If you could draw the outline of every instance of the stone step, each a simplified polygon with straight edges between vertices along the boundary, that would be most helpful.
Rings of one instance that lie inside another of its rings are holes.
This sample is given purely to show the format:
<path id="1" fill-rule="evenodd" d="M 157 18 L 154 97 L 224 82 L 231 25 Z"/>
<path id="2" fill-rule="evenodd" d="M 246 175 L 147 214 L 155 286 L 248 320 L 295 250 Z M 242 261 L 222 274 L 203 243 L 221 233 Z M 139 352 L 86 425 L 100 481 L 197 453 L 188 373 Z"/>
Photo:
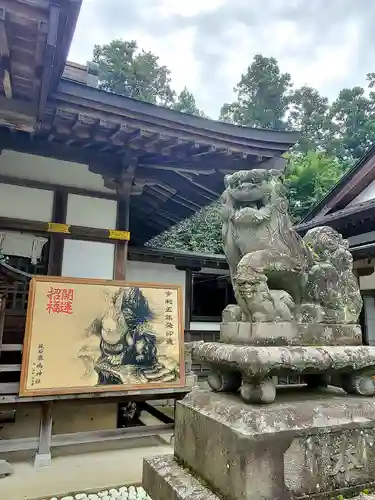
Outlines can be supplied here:
<path id="1" fill-rule="evenodd" d="M 147 493 L 152 498 L 167 500 L 220 500 L 218 496 L 213 493 L 185 469 L 178 464 L 172 455 L 168 456 L 161 456 L 149 459 L 145 459 L 143 467 L 143 480 L 142 484 Z"/>

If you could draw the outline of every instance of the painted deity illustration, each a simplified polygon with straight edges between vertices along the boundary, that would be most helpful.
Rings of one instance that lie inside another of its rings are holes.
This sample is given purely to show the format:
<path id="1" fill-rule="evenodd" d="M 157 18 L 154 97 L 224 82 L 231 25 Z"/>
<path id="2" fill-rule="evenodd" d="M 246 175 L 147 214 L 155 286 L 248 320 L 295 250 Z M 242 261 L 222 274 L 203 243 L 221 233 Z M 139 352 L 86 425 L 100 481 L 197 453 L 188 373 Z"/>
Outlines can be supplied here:
<path id="1" fill-rule="evenodd" d="M 113 385 L 172 382 L 178 380 L 179 376 L 178 360 L 159 353 L 159 345 L 164 339 L 158 339 L 152 327 L 152 322 L 157 315 L 140 289 L 135 287 L 121 288 L 114 292 L 105 291 L 106 306 L 103 314 L 93 320 L 86 330 L 87 341 L 79 351 L 78 356 L 84 364 L 86 369 L 85 377 L 90 377 L 94 371 L 97 375 L 97 385 Z"/>

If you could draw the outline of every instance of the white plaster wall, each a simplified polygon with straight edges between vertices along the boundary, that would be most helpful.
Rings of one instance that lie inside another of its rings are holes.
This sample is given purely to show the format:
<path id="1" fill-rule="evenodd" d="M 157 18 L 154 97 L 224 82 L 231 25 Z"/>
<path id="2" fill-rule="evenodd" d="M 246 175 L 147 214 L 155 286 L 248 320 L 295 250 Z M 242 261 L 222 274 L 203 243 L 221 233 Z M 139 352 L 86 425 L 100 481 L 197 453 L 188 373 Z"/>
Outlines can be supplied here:
<path id="1" fill-rule="evenodd" d="M 218 322 L 190 322 L 190 330 L 195 331 L 220 331 L 220 323 Z"/>
<path id="2" fill-rule="evenodd" d="M 375 181 L 372 181 L 361 193 L 348 204 L 348 206 L 351 206 L 371 200 L 375 198 Z"/>
<path id="3" fill-rule="evenodd" d="M 11 151 L 4 150 L 0 156 L 0 174 L 19 179 L 24 179 L 38 181 L 53 184 L 93 190 L 112 194 L 115 192 L 104 187 L 104 182 L 102 177 L 89 171 L 88 165 L 69 162 L 33 155 Z"/>
<path id="4" fill-rule="evenodd" d="M 111 243 L 107 243 L 68 239 L 66 239 L 64 243 L 62 271 L 62 276 L 80 278 L 113 279 L 115 245 Z"/>
<path id="5" fill-rule="evenodd" d="M 167 264 L 133 261 L 129 261 L 127 265 L 126 281 L 130 282 L 147 283 L 157 283 L 175 285 L 181 286 L 181 291 L 183 302 L 183 309 L 182 313 L 184 319 L 185 305 L 185 294 L 186 272 L 177 270 L 174 265 Z"/>
<path id="6" fill-rule="evenodd" d="M 115 200 L 102 199 L 73 194 L 69 194 L 68 197 L 67 212 L 66 223 L 79 226 L 104 229 L 116 229 L 117 203 Z"/>
<path id="7" fill-rule="evenodd" d="M 363 299 L 365 318 L 366 324 L 367 338 L 369 345 L 375 346 L 375 306 L 374 297 L 370 296 L 365 296 Z"/>
<path id="8" fill-rule="evenodd" d="M 54 193 L 51 191 L 6 184 L 0 184 L 0 217 L 6 217 L 47 222 L 52 221 Z"/>
<path id="9" fill-rule="evenodd" d="M 375 273 L 370 274 L 372 275 L 364 276 L 360 276 L 359 279 L 360 286 L 360 290 L 375 290 Z"/>

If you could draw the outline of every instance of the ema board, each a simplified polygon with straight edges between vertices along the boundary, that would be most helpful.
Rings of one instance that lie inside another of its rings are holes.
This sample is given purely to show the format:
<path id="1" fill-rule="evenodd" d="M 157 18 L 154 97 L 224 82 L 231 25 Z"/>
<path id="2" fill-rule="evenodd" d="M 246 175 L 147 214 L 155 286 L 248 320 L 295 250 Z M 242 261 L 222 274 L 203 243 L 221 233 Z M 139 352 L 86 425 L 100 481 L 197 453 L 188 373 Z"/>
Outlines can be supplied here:
<path id="1" fill-rule="evenodd" d="M 24 351 L 22 365 L 20 396 L 54 395 L 180 387 L 185 386 L 183 354 L 182 305 L 180 286 L 171 285 L 126 283 L 113 281 L 54 277 L 34 277 L 30 284 Z"/>

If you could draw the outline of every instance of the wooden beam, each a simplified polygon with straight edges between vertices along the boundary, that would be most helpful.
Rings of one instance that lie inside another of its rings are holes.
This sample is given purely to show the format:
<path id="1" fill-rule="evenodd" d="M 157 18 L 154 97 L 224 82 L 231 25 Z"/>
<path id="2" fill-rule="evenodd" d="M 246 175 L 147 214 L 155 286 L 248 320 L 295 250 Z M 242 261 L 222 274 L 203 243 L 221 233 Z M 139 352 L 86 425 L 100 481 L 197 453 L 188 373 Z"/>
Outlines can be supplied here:
<path id="1" fill-rule="evenodd" d="M 164 424 L 150 425 L 133 427 L 93 431 L 62 434 L 53 435 L 50 441 L 50 450 L 51 448 L 97 443 L 111 442 L 126 439 L 137 438 L 149 436 L 155 436 L 174 430 L 174 423 L 166 423 Z M 30 438 L 4 439 L 0 441 L 0 453 L 4 453 L 18 451 L 32 451 L 38 449 L 38 437 L 32 437 Z"/>
<path id="2" fill-rule="evenodd" d="M 290 132 L 253 129 L 246 127 L 237 127 L 233 125 L 204 119 L 191 115 L 175 112 L 169 109 L 132 99 L 128 99 L 115 94 L 103 92 L 97 89 L 77 84 L 67 81 L 61 81 L 56 96 L 68 103 L 84 106 L 89 106 L 96 111 L 108 112 L 111 108 L 113 113 L 117 114 L 118 120 L 124 122 L 126 116 L 131 118 L 126 122 L 133 127 L 143 127 L 151 131 L 164 133 L 168 135 L 178 135 L 184 140 L 215 144 L 218 147 L 228 148 L 234 151 L 238 150 L 237 145 L 244 151 L 254 154 L 253 148 L 259 149 L 259 155 L 271 157 L 278 154 L 282 154 L 294 144 L 299 138 L 299 134 Z M 152 129 L 148 127 L 145 123 L 152 124 Z"/>
<path id="3" fill-rule="evenodd" d="M 62 238 L 76 237 L 82 239 L 88 239 L 100 241 L 128 241 L 130 238 L 130 234 L 126 231 L 122 231 L 107 229 L 100 229 L 69 225 L 52 222 L 32 221 L 21 219 L 10 218 L 4 217 L 0 217 L 0 228 L 19 231 L 27 231 L 45 234 L 59 234 Z"/>
<path id="4" fill-rule="evenodd" d="M 9 372 L 17 372 L 21 371 L 21 365 L 19 364 L 0 364 L 0 373 Z"/>
<path id="5" fill-rule="evenodd" d="M 8 382 L 4 383 L 0 383 L 0 395 L 14 395 L 19 393 L 19 389 L 20 385 L 19 382 Z M 5 349 L 2 350 L 5 351 Z"/>
<path id="6" fill-rule="evenodd" d="M 81 188 L 77 188 L 68 186 L 61 186 L 57 184 L 53 184 L 40 181 L 29 180 L 12 177 L 0 174 L 0 183 L 5 184 L 16 185 L 20 186 L 33 187 L 39 189 L 54 191 L 59 191 L 62 193 L 67 193 L 76 194 L 89 197 L 114 200 L 117 200 L 117 195 L 114 193 L 109 193 Z"/>
<path id="7" fill-rule="evenodd" d="M 67 395 L 45 396 L 37 396 L 21 397 L 17 395 L 0 395 L 0 405 L 12 405 L 15 403 L 21 403 L 28 404 L 38 402 L 49 401 L 72 400 L 84 404 L 85 400 L 89 399 L 96 403 L 102 404 L 103 400 L 112 402 L 113 401 L 133 401 L 169 399 L 182 399 L 191 390 L 185 386 L 184 388 L 154 389 L 127 391 L 123 391 L 119 390 L 119 392 L 90 393 Z M 0 449 L 1 447 L 1 439 L 0 441 Z"/>
<path id="8" fill-rule="evenodd" d="M 142 129 L 139 129 L 131 131 L 123 142 L 122 141 L 121 148 L 114 154 L 122 156 L 127 154 L 131 148 L 135 150 L 136 146 L 133 143 L 143 138 L 147 137 L 147 133 Z"/>
<path id="9" fill-rule="evenodd" d="M 118 126 L 114 133 L 109 136 L 108 139 L 110 142 L 116 145 L 116 143 L 120 138 L 120 143 L 122 143 L 122 139 L 124 135 L 125 134 L 129 133 L 129 128 L 127 124 L 120 124 L 122 125 Z"/>
<path id="10" fill-rule="evenodd" d="M 162 164 L 150 164 L 139 162 L 140 172 L 142 172 L 142 169 L 146 169 L 145 171 L 150 175 L 153 170 L 160 170 L 165 171 L 180 172 L 189 174 L 202 175 L 208 175 L 215 174 L 216 170 L 213 168 L 208 168 L 197 166 L 193 169 L 188 165 L 185 166 L 180 164 L 181 163 L 171 164 L 169 163 L 164 165 Z"/>
<path id="11" fill-rule="evenodd" d="M 200 188 L 201 190 L 205 192 L 205 194 L 201 193 L 200 194 L 204 197 L 211 200 L 212 201 L 214 201 L 220 197 L 220 193 L 218 193 L 212 190 L 200 183 L 193 180 L 191 176 L 185 173 L 181 172 L 176 172 L 177 175 L 179 175 L 190 182 L 191 184 L 196 186 Z"/>
<path id="12" fill-rule="evenodd" d="M 23 101 L 14 100 L 10 100 L 5 97 L 0 95 L 0 112 L 1 110 L 0 116 L 4 111 L 8 114 L 13 113 L 19 116 L 25 116 L 31 118 L 35 116 L 36 106 L 32 103 L 27 102 Z"/>
<path id="13" fill-rule="evenodd" d="M 5 352 L 21 352 L 23 348 L 23 345 L 21 344 L 3 344 L 2 347 L 2 351 Z"/>
<path id="14" fill-rule="evenodd" d="M 182 138 L 176 137 L 175 136 L 174 141 L 171 137 L 170 143 L 161 149 L 160 153 L 165 156 L 169 156 L 172 152 L 174 149 L 188 146 L 189 145 L 189 141 L 181 139 Z"/>
<path id="15" fill-rule="evenodd" d="M 68 146 L 45 141 L 36 137 L 32 140 L 25 134 L 17 133 L 13 135 L 5 131 L 0 131 L 0 149 L 6 149 L 39 156 L 95 166 L 103 169 L 103 165 L 118 165 L 120 168 L 120 159 L 109 154 L 103 154 L 99 152 L 86 149 L 81 147 Z M 4 97 L 4 101 L 0 100 L 0 117 L 3 110 L 2 103 L 7 100 Z"/>
<path id="16" fill-rule="evenodd" d="M 49 8 L 49 16 L 47 40 L 43 65 L 43 69 L 41 81 L 41 86 L 38 107 L 38 119 L 42 120 L 50 87 L 51 80 L 56 49 L 58 29 L 59 25 L 60 7 L 52 3 Z"/>
<path id="17" fill-rule="evenodd" d="M 1 6 L 0 11 L 0 43 L 1 65 L 2 76 L 4 92 L 7 99 L 12 99 L 12 86 L 10 66 L 10 54 L 7 36 L 7 32 L 6 23 L 7 12 L 5 8 Z"/>
<path id="18" fill-rule="evenodd" d="M 195 212 L 201 209 L 201 206 L 184 197 L 177 193 L 171 198 L 171 202 L 172 201 L 183 206 L 187 208 L 193 212 Z"/>
<path id="19" fill-rule="evenodd" d="M 21 19 L 26 19 L 26 21 L 33 21 L 37 23 L 42 22 L 48 22 L 48 8 L 50 4 L 50 0 L 38 0 L 37 5 L 34 4 L 37 2 L 28 0 L 24 1 L 6 0 L 2 0 L 1 3 L 6 9 L 8 13 L 21 17 Z"/>
<path id="20" fill-rule="evenodd" d="M 145 411 L 165 424 L 173 425 L 172 426 L 172 430 L 174 426 L 174 418 L 172 418 L 154 406 L 150 404 L 145 401 L 146 402 L 142 402 L 138 403 L 139 408 L 144 411 Z"/>

